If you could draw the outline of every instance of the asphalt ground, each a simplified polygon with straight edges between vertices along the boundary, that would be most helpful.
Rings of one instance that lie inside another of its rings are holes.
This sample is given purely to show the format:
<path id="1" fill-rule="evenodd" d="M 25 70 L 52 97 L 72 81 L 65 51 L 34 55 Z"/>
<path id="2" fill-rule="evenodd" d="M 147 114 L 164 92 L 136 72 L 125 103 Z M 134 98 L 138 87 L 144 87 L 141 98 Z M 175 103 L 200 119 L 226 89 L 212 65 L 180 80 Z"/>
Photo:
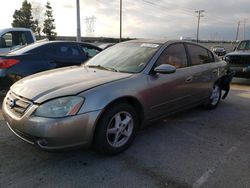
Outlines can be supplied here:
<path id="1" fill-rule="evenodd" d="M 18 138 L 9 130 L 4 121 L 0 110 L 0 187 L 92 187 L 115 187 L 128 187 L 135 188 L 140 187 L 192 188 L 246 188 L 250 187 L 250 80 L 238 79 L 234 79 L 230 93 L 227 99 L 221 102 L 217 109 L 210 111 L 199 107 L 170 117 L 158 123 L 153 124 L 140 131 L 131 147 L 123 153 L 117 156 L 112 157 L 102 156 L 89 149 L 78 149 L 70 151 L 51 153 L 42 150 L 26 143 Z"/>

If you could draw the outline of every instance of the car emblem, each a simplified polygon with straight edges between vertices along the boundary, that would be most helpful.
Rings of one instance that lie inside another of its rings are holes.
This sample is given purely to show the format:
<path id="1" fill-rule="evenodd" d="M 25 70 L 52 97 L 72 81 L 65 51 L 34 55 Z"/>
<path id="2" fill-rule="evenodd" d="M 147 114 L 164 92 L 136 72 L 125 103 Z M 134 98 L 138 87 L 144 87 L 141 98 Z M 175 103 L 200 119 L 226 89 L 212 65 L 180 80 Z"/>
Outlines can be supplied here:
<path id="1" fill-rule="evenodd" d="M 12 110 L 16 105 L 16 101 L 18 100 L 14 99 L 12 101 L 11 99 L 9 105 Z"/>

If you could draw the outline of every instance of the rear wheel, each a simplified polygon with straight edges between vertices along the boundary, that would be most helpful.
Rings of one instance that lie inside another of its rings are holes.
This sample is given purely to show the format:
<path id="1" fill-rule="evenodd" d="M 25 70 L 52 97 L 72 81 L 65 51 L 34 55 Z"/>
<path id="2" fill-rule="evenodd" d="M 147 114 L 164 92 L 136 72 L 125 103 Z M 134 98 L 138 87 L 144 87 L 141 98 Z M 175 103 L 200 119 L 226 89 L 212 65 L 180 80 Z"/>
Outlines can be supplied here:
<path id="1" fill-rule="evenodd" d="M 111 154 L 109 155 L 117 154 L 127 149 L 133 141 L 135 137 L 139 122 L 138 120 L 138 116 L 134 108 L 130 105 L 123 103 L 121 103 L 114 106 L 114 105 L 105 111 L 100 120 L 96 130 L 95 137 L 95 147 L 98 152 L 105 154 Z"/>
<path id="2" fill-rule="evenodd" d="M 219 84 L 215 83 L 213 87 L 211 93 L 209 100 L 209 102 L 207 106 L 210 109 L 214 109 L 219 105 L 221 98 L 221 86 L 220 88 Z"/>

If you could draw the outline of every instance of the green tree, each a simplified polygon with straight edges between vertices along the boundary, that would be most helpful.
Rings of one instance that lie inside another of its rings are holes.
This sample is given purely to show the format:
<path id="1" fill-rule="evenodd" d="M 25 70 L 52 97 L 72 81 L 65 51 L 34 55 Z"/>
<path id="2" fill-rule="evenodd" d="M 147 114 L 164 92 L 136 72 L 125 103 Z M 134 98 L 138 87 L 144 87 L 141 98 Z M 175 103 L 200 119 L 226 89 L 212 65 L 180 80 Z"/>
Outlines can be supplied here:
<path id="1" fill-rule="evenodd" d="M 18 27 L 31 28 L 34 32 L 36 29 L 36 24 L 35 26 L 34 21 L 32 15 L 32 7 L 30 3 L 29 4 L 27 0 L 24 0 L 22 4 L 22 6 L 19 10 L 15 10 L 15 11 L 13 15 L 14 21 L 13 19 L 12 26 L 14 27 Z"/>
<path id="2" fill-rule="evenodd" d="M 53 11 L 51 6 L 49 2 L 48 1 L 46 5 L 45 8 L 46 6 L 45 18 L 43 26 L 43 33 L 46 34 L 47 38 L 50 40 L 54 40 L 57 34 L 54 30 L 55 30 L 55 23 L 54 25 L 55 19 L 53 17 Z"/>

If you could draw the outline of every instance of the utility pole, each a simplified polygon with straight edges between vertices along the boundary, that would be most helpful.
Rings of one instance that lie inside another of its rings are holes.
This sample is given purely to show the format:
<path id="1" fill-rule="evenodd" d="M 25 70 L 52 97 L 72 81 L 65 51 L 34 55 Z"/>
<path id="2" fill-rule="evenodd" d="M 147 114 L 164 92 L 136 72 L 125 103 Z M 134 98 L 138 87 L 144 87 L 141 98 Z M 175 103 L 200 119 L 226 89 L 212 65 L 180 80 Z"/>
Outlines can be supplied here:
<path id="1" fill-rule="evenodd" d="M 80 4 L 79 0 L 76 0 L 77 15 L 77 39 L 76 37 L 77 41 L 81 41 L 81 31 L 80 16 Z"/>
<path id="2" fill-rule="evenodd" d="M 236 38 L 235 42 L 237 42 L 238 38 L 240 25 L 240 21 L 238 21 L 237 30 L 236 34 Z"/>
<path id="3" fill-rule="evenodd" d="M 119 41 L 122 42 L 122 0 L 120 0 L 120 36 Z"/>
<path id="4" fill-rule="evenodd" d="M 197 13 L 198 13 L 198 19 L 197 32 L 197 36 L 196 34 L 197 38 L 197 44 L 199 41 L 199 32 L 200 22 L 200 18 L 205 16 L 201 13 L 205 12 L 205 10 L 198 10 L 194 12 Z"/>
<path id="5" fill-rule="evenodd" d="M 243 35 L 244 37 L 244 41 L 245 39 L 245 29 L 247 20 L 246 17 L 243 21 L 244 30 L 242 31 L 244 31 Z"/>

